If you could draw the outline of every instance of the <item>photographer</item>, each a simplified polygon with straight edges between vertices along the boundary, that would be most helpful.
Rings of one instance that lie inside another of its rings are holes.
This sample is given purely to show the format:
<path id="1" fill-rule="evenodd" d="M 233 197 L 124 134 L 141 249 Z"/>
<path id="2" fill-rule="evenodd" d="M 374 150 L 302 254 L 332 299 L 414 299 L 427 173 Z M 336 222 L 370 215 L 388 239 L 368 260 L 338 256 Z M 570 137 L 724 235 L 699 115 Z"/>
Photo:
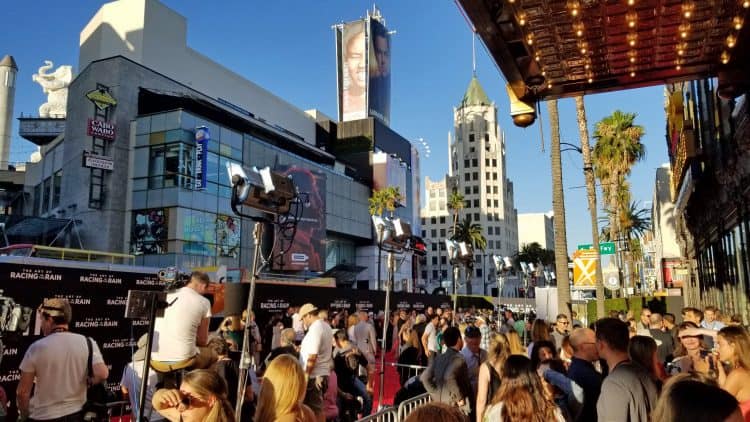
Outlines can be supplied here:
<path id="1" fill-rule="evenodd" d="M 154 346 L 152 350 L 152 366 L 161 372 L 185 368 L 207 368 L 217 360 L 215 353 L 208 347 L 208 330 L 211 313 L 210 302 L 203 296 L 210 282 L 206 273 L 196 271 L 191 274 L 190 279 L 187 285 L 175 291 L 168 293 L 166 301 L 170 305 L 165 309 L 163 317 L 156 318 L 154 332 Z"/>
<path id="2" fill-rule="evenodd" d="M 38 310 L 43 338 L 36 341 L 29 347 L 20 366 L 21 376 L 17 389 L 17 403 L 20 419 L 40 420 L 83 421 L 82 409 L 86 400 L 87 386 L 88 347 L 86 336 L 69 332 L 68 325 L 72 318 L 72 310 L 67 299 L 54 298 L 45 300 Z M 108 375 L 108 369 L 104 362 L 96 342 L 91 340 L 93 378 L 89 383 L 94 384 L 104 381 Z M 34 386 L 34 396 L 30 395 Z"/>

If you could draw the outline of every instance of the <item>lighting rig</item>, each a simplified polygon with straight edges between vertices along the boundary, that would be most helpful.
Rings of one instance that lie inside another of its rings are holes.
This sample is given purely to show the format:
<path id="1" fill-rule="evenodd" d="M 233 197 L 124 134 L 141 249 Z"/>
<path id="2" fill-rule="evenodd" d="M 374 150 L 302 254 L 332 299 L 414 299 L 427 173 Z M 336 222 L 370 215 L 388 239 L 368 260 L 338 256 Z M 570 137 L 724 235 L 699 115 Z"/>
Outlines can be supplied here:
<path id="1" fill-rule="evenodd" d="M 469 268 L 473 263 L 473 251 L 471 246 L 464 242 L 459 242 L 454 240 L 446 239 L 445 241 L 447 254 L 453 271 L 453 314 L 455 319 L 457 306 L 459 269 L 462 267 Z M 467 283 L 469 277 L 467 272 Z"/>
<path id="2" fill-rule="evenodd" d="M 248 173 L 238 163 L 227 163 L 226 167 L 232 184 L 231 207 L 235 214 L 255 222 L 253 231 L 254 247 L 250 285 L 246 309 L 249 314 L 253 307 L 257 276 L 259 272 L 261 259 L 265 263 L 272 262 L 273 258 L 263 260 L 260 243 L 264 224 L 272 224 L 276 229 L 276 237 L 288 242 L 287 250 L 292 245 L 307 197 L 307 193 L 300 193 L 291 178 L 274 172 L 268 167 L 260 169 L 253 167 Z M 236 406 L 235 410 L 236 420 L 241 420 L 241 411 L 244 400 L 247 377 L 252 355 L 249 350 L 250 324 L 246 324 L 241 354 Z M 264 216 L 249 215 L 242 211 L 243 205 L 264 212 Z M 287 251 L 282 250 L 282 255 Z"/>
<path id="3" fill-rule="evenodd" d="M 380 257 L 383 251 L 387 252 L 386 266 L 387 270 L 387 279 L 385 283 L 385 303 L 383 331 L 381 340 L 380 371 L 380 385 L 384 386 L 385 366 L 386 335 L 390 325 L 390 298 L 394 283 L 395 274 L 405 257 L 397 264 L 395 255 L 419 251 L 419 245 L 415 240 L 409 223 L 399 218 L 392 219 L 387 217 L 372 215 L 372 221 L 376 231 L 379 252 L 378 261 L 378 285 L 380 281 Z M 379 407 L 383 408 L 383 388 L 379 388 Z"/>

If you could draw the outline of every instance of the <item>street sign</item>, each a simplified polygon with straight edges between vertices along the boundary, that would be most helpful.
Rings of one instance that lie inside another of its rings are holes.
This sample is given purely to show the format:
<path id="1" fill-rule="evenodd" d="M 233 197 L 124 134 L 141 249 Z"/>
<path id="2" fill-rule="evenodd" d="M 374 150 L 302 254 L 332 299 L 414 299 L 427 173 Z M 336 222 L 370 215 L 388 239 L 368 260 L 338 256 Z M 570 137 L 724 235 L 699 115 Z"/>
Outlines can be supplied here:
<path id="1" fill-rule="evenodd" d="M 599 242 L 599 249 L 600 255 L 613 255 L 616 251 L 614 242 Z M 593 244 L 577 244 L 577 250 L 589 250 L 593 248 Z"/>

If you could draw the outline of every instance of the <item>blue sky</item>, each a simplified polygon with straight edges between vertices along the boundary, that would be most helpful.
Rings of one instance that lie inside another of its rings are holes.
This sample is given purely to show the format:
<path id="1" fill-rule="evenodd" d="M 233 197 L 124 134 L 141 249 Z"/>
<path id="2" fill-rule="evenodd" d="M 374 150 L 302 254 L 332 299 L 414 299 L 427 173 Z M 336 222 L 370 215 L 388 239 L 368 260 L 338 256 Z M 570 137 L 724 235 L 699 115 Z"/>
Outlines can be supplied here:
<path id="1" fill-rule="evenodd" d="M 302 109 L 316 108 L 331 116 L 336 116 L 335 46 L 332 24 L 360 18 L 374 3 L 358 0 L 276 1 L 225 1 L 220 3 L 192 0 L 164 0 L 166 4 L 188 19 L 188 45 Z M 422 163 L 422 175 L 439 180 L 447 170 L 447 135 L 452 129 L 452 109 L 460 101 L 472 75 L 472 36 L 470 28 L 454 2 L 427 0 L 384 0 L 377 3 L 394 35 L 392 45 L 392 128 L 408 139 L 424 138 L 431 144 L 432 156 Z M 47 58 L 57 65 L 71 64 L 77 72 L 79 32 L 104 2 L 89 0 L 57 2 L 44 1 L 33 3 L 11 2 L 4 7 L 4 27 L 0 34 L 0 55 L 13 54 L 18 64 L 19 71 L 14 114 L 34 114 L 45 99 L 40 87 L 31 81 L 31 77 Z M 506 153 L 509 176 L 515 184 L 515 205 L 519 212 L 545 212 L 552 209 L 548 118 L 542 105 L 546 152 L 542 152 L 538 123 L 526 129 L 514 127 L 509 117 L 503 78 L 479 41 L 477 47 L 477 75 L 487 94 L 497 105 L 499 122 L 507 137 Z M 585 97 L 590 128 L 599 120 L 617 109 L 638 113 L 637 122 L 645 127 L 646 160 L 634 167 L 631 182 L 634 197 L 650 208 L 656 168 L 668 160 L 664 138 L 665 126 L 663 86 L 643 89 L 594 95 Z M 591 237 L 580 154 L 566 151 L 563 156 L 568 245 L 572 251 L 578 243 L 590 243 Z M 559 102 L 562 140 L 579 145 L 573 99 L 566 99 Z M 11 161 L 26 160 L 35 147 L 15 135 L 12 141 Z"/>

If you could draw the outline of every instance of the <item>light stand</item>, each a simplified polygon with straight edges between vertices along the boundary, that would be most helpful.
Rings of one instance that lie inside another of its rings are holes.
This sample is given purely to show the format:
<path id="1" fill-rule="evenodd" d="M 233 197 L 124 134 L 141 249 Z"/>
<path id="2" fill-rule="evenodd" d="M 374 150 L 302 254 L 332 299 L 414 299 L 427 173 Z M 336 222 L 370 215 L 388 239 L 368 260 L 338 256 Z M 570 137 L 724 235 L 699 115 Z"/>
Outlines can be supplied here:
<path id="1" fill-rule="evenodd" d="M 383 331 L 381 341 L 380 370 L 379 378 L 378 411 L 385 407 L 383 403 L 385 375 L 385 357 L 387 345 L 387 330 L 390 329 L 390 298 L 396 271 L 395 255 L 393 251 L 389 251 L 387 255 L 387 264 L 388 278 L 385 283 L 385 305 L 383 327 Z"/>
<path id="2" fill-rule="evenodd" d="M 257 276 L 259 259 L 261 254 L 260 245 L 263 223 L 262 221 L 255 221 L 253 234 L 254 244 L 254 252 L 253 256 L 251 277 L 246 310 L 248 317 L 244 329 L 243 342 L 240 361 L 236 404 L 235 413 L 237 422 L 241 420 L 241 412 L 244 401 L 248 370 L 250 367 L 252 353 L 249 351 L 250 324 L 249 317 L 253 307 Z"/>
<path id="3" fill-rule="evenodd" d="M 249 316 L 253 308 L 255 291 L 261 255 L 261 240 L 264 223 L 281 224 L 281 215 L 287 215 L 283 219 L 286 223 L 293 203 L 298 203 L 299 195 L 292 179 L 272 172 L 268 167 L 260 170 L 253 168 L 248 177 L 241 165 L 234 163 L 227 163 L 227 170 L 232 183 L 231 208 L 238 216 L 247 218 L 255 222 L 253 231 L 254 247 L 250 285 L 246 309 L 248 316 L 244 329 L 244 335 L 240 361 L 235 416 L 237 421 L 241 421 L 241 413 L 244 402 L 248 373 L 252 359 L 249 349 L 250 345 L 249 339 L 251 334 Z M 242 213 L 240 209 L 244 205 L 278 216 L 275 222 L 265 218 Z M 296 225 L 301 215 L 291 219 L 296 232 Z"/>
<path id="4" fill-rule="evenodd" d="M 455 321 L 457 308 L 458 290 L 457 292 L 458 285 L 459 271 L 461 266 L 468 267 L 473 257 L 473 253 L 470 247 L 464 242 L 459 242 L 449 239 L 445 239 L 446 249 L 451 264 L 453 268 L 453 318 Z M 467 284 L 469 276 L 467 272 Z"/>

